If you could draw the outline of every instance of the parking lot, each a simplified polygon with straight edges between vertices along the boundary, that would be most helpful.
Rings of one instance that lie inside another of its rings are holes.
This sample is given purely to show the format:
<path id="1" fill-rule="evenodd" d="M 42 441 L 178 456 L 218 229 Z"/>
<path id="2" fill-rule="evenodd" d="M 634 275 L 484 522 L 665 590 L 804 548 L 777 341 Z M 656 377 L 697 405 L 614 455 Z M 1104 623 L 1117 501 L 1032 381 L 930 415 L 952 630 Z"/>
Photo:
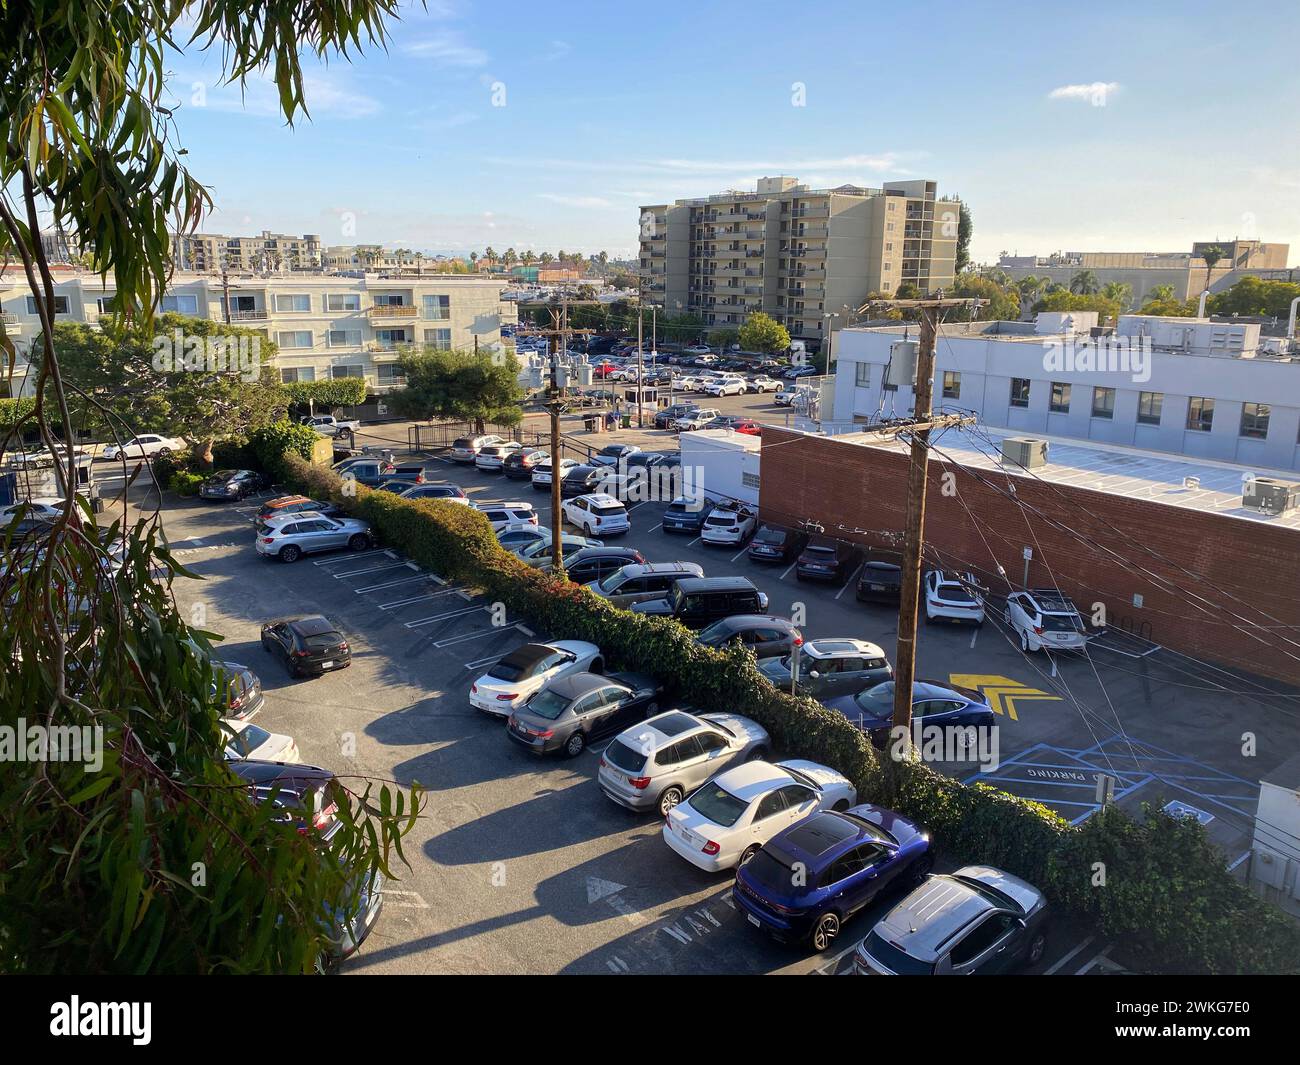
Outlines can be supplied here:
<path id="1" fill-rule="evenodd" d="M 833 972 L 892 899 L 880 901 L 846 927 L 840 941 L 820 958 L 776 944 L 749 927 L 730 901 L 730 878 L 705 875 L 672 854 L 659 838 L 660 820 L 628 814 L 605 799 L 594 780 L 602 743 L 574 760 L 537 760 L 507 741 L 501 725 L 468 707 L 468 684 L 502 653 L 536 635 L 519 618 L 495 615 L 491 605 L 386 549 L 310 557 L 291 566 L 266 563 L 252 551 L 253 500 L 231 505 L 168 501 L 166 528 L 180 559 L 206 580 L 177 586 L 183 610 L 203 603 L 207 628 L 227 634 L 221 657 L 246 663 L 263 678 L 268 700 L 258 724 L 295 737 L 304 759 L 339 773 L 421 783 L 429 792 L 426 815 L 407 843 L 412 869 L 400 871 L 375 934 L 344 969 L 371 972 Z M 1096 773 L 1116 774 L 1116 799 L 1125 805 L 1173 798 L 1212 817 L 1209 828 L 1228 856 L 1244 851 L 1258 777 L 1296 746 L 1300 733 L 1284 702 L 1247 693 L 1249 684 L 1185 662 L 1139 661 L 1100 652 L 1089 659 L 1024 656 L 993 619 L 981 629 L 922 627 L 917 676 L 982 688 L 999 714 L 1000 765 L 986 774 L 971 764 L 944 767 L 964 779 L 985 775 L 1001 787 L 1048 803 L 1074 822 L 1093 812 Z M 893 659 L 896 612 L 855 602 L 852 577 L 842 585 L 800 584 L 790 567 L 751 565 L 740 548 L 722 550 L 660 529 L 661 501 L 630 505 L 633 531 L 620 539 L 654 561 L 696 561 L 710 575 L 747 575 L 769 596 L 771 612 L 790 616 L 803 603 L 806 636 L 852 636 L 877 642 Z M 337 622 L 353 647 L 353 667 L 317 680 L 292 681 L 258 643 L 259 626 L 271 617 L 320 612 Z M 547 525 L 549 496 L 530 485 L 432 458 L 474 501 L 516 499 L 534 503 Z M 1104 964 L 1112 947 L 1085 929 L 1061 924 L 1039 969 L 1068 974 Z M 1245 731 L 1258 735 L 1258 759 L 1241 756 Z M 647 434 L 664 448 L 676 445 L 672 433 Z"/>

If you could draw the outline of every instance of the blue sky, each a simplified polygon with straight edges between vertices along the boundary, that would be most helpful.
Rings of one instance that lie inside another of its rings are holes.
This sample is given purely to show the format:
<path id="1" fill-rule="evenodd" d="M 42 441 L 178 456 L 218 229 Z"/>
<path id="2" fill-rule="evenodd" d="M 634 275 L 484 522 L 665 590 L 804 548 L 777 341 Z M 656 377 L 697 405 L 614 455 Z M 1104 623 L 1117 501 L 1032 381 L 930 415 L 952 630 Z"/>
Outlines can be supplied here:
<path id="1" fill-rule="evenodd" d="M 327 244 L 384 243 L 435 252 L 493 248 L 630 252 L 636 245 L 638 205 L 750 186 L 758 176 L 785 173 L 817 186 L 927 176 L 972 205 L 975 259 L 1063 250 L 1184 250 L 1196 239 L 1247 237 L 1290 243 L 1300 262 L 1300 75 L 1292 55 L 1294 7 L 1271 1 L 1242 6 L 1193 2 L 1168 7 L 1100 2 L 1068 9 L 1006 2 L 979 12 L 972 4 L 789 3 L 533 4 L 431 0 L 394 23 L 389 49 L 311 69 L 306 91 L 313 118 L 286 129 L 266 83 L 239 90 L 219 85 L 217 58 L 193 49 L 175 58 L 171 85 L 191 169 L 212 190 L 217 206 L 207 232 L 319 232 Z"/>

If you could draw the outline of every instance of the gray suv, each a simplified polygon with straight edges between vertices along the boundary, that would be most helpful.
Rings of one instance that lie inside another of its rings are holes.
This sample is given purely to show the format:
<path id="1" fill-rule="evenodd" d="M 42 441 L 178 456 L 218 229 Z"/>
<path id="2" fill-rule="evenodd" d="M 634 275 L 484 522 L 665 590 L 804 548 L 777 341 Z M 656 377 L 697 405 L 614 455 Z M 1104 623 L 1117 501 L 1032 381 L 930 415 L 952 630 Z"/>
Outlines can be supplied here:
<path id="1" fill-rule="evenodd" d="M 620 805 L 637 812 L 655 811 L 665 817 L 682 799 L 717 773 L 742 762 L 764 758 L 770 748 L 770 736 L 760 724 L 741 716 L 724 713 L 692 714 L 679 709 L 655 716 L 620 733 L 606 749 L 599 765 L 598 782 L 606 796 Z"/>
<path id="2" fill-rule="evenodd" d="M 667 562 L 626 565 L 598 581 L 593 581 L 584 587 L 618 607 L 627 607 L 635 603 L 664 597 L 671 591 L 675 581 L 687 577 L 704 577 L 703 568 L 696 564 L 683 562 Z"/>
<path id="3" fill-rule="evenodd" d="M 273 517 L 257 523 L 255 547 L 259 554 L 288 563 L 296 561 L 304 554 L 347 548 L 356 551 L 368 550 L 375 542 L 367 523 L 357 519 L 341 517 L 329 518 L 314 511 Z"/>

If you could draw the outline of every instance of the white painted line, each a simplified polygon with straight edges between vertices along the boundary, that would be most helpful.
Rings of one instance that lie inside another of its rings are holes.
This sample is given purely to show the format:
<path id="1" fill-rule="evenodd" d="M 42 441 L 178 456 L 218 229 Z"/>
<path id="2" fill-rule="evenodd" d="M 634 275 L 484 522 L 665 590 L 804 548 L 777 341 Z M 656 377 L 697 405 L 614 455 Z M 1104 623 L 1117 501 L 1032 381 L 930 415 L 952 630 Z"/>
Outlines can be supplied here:
<path id="1" fill-rule="evenodd" d="M 487 630 L 474 630 L 457 636 L 434 642 L 432 646 L 441 649 L 471 640 L 477 640 L 493 633 L 500 633 L 516 627 L 512 624 Z"/>
<path id="2" fill-rule="evenodd" d="M 673 925 L 664 925 L 660 930 L 670 935 L 680 943 L 687 946 L 691 941 L 691 936 L 674 923 Z"/>
<path id="3" fill-rule="evenodd" d="M 535 632 L 529 628 L 521 624 L 515 626 L 521 633 L 530 638 L 535 637 Z"/>
<path id="4" fill-rule="evenodd" d="M 470 603 L 475 597 L 461 589 L 455 589 L 457 595 L 465 601 Z"/>
<path id="5" fill-rule="evenodd" d="M 379 604 L 378 608 L 382 610 L 392 610 L 401 608 L 414 603 L 432 600 L 448 594 L 447 590 L 439 591 L 405 598 L 400 600 Z"/>
<path id="6" fill-rule="evenodd" d="M 1082 975 L 1095 964 L 1100 960 L 1104 958 L 1110 945 L 1108 942 L 1102 949 L 1097 952 L 1094 956 L 1079 969 L 1075 973 L 1075 975 Z"/>
<path id="7" fill-rule="evenodd" d="M 1068 953 L 1046 970 L 1045 975 L 1053 975 L 1067 964 L 1076 956 L 1094 942 L 1096 936 L 1090 936 L 1077 945 Z"/>
<path id="8" fill-rule="evenodd" d="M 972 633 L 970 644 L 970 648 L 974 650 L 980 631 L 980 627 L 975 627 Z"/>
<path id="9" fill-rule="evenodd" d="M 693 546 L 703 538 L 701 536 L 697 536 L 696 538 L 689 542 L 687 546 Z"/>
<path id="10" fill-rule="evenodd" d="M 797 558 L 780 576 L 779 580 L 784 580 L 786 576 L 788 576 L 791 571 L 794 570 L 798 563 Z"/>
<path id="11" fill-rule="evenodd" d="M 445 620 L 478 612 L 485 608 L 479 607 L 472 607 L 461 610 L 456 610 L 435 615 L 405 623 L 404 627 L 415 628 Z"/>
<path id="12" fill-rule="evenodd" d="M 652 532 L 657 531 L 662 528 L 662 522 L 647 531 Z"/>
<path id="13" fill-rule="evenodd" d="M 359 587 L 353 589 L 355 594 L 365 594 L 371 592 L 409 584 L 418 583 L 434 579 L 429 575 L 425 574 L 417 577 L 407 577 Z"/>
<path id="14" fill-rule="evenodd" d="M 500 654 L 479 659 L 474 660 L 464 664 L 464 669 L 475 669 L 489 664 L 493 664 L 500 660 Z"/>
<path id="15" fill-rule="evenodd" d="M 744 547 L 735 555 L 731 557 L 730 561 L 734 563 L 747 552 L 748 548 Z"/>
<path id="16" fill-rule="evenodd" d="M 638 503 L 637 503 L 630 507 L 626 508 L 628 513 L 630 513 L 639 507 L 645 504 L 649 500 L 644 500 Z"/>
<path id="17" fill-rule="evenodd" d="M 1054 657 L 1049 654 L 1049 658 L 1051 665 L 1051 671 L 1050 676 L 1054 678 L 1057 676 L 1057 663 Z"/>
<path id="18" fill-rule="evenodd" d="M 353 576 L 384 572 L 405 567 L 405 563 L 382 563 L 378 565 L 360 568 L 355 570 L 332 572 L 333 579 L 345 579 Z"/>
<path id="19" fill-rule="evenodd" d="M 391 556 L 389 551 L 376 549 L 370 551 L 353 554 L 347 554 L 313 561 L 313 565 L 320 567 L 333 565 L 343 562 L 351 562 L 363 558 L 370 557 L 376 555 L 387 555 Z"/>
<path id="20" fill-rule="evenodd" d="M 400 891 L 385 887 L 384 894 L 386 903 L 397 908 L 427 909 L 431 908 L 419 893 L 411 891 Z"/>
<path id="21" fill-rule="evenodd" d="M 836 954 L 826 963 L 814 970 L 814 975 L 832 975 L 842 959 L 848 955 L 856 951 L 858 944 L 855 944 Z"/>
<path id="22" fill-rule="evenodd" d="M 1250 857 L 1251 851 L 1248 850 L 1244 852 L 1232 863 L 1227 867 L 1229 872 L 1233 871 L 1237 868 Z"/>
<path id="23" fill-rule="evenodd" d="M 849 579 L 844 585 L 836 594 L 834 598 L 838 601 L 845 591 L 850 587 L 854 585 L 859 575 L 864 567 L 865 563 L 861 563 L 855 570 Z"/>
<path id="24" fill-rule="evenodd" d="M 420 568 L 418 564 L 410 561 L 406 561 L 405 565 L 412 570 L 418 572 Z"/>

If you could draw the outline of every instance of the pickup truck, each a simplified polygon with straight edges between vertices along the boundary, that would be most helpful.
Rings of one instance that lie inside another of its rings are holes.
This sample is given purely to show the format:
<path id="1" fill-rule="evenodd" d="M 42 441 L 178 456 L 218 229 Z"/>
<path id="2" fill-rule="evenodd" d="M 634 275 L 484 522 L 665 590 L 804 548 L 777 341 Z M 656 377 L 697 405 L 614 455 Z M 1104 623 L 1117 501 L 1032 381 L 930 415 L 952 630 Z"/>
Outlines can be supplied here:
<path id="1" fill-rule="evenodd" d="M 356 420 L 345 420 L 337 419 L 331 415 L 316 415 L 300 417 L 300 423 L 309 426 L 319 433 L 326 436 L 353 435 L 360 426 L 360 422 Z"/>

